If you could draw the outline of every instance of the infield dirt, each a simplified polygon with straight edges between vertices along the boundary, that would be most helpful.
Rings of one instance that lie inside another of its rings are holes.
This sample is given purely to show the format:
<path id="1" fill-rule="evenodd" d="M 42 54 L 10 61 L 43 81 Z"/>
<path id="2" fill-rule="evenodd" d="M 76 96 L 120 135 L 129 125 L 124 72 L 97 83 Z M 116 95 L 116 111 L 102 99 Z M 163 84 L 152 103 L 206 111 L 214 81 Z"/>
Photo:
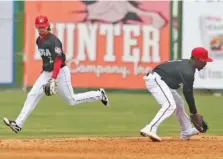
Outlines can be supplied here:
<path id="1" fill-rule="evenodd" d="M 0 159 L 68 159 L 112 159 L 139 159 L 137 158 L 146 159 L 214 159 L 218 159 L 223 158 L 223 137 L 206 137 L 199 136 L 191 138 L 189 141 L 183 141 L 175 137 L 171 137 L 161 138 L 164 140 L 161 142 L 151 142 L 150 139 L 141 137 L 117 138 L 75 138 L 43 139 L 7 139 L 1 140 L 0 145 Z"/>

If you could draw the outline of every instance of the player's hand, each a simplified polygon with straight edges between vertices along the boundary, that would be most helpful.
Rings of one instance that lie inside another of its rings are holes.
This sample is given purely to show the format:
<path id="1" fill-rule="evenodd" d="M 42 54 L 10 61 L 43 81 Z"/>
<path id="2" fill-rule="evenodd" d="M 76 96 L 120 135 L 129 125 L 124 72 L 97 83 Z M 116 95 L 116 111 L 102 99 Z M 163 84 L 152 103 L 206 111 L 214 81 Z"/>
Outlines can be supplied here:
<path id="1" fill-rule="evenodd" d="M 190 116 L 191 122 L 192 122 L 194 126 L 199 132 L 204 133 L 207 131 L 208 127 L 208 126 L 205 121 L 204 122 L 203 116 L 198 113 L 194 114 L 191 114 Z"/>
<path id="2" fill-rule="evenodd" d="M 56 94 L 56 88 L 57 84 L 55 79 L 52 79 L 48 80 L 48 81 L 44 86 L 43 84 L 43 89 L 44 93 L 48 96 L 51 96 Z"/>

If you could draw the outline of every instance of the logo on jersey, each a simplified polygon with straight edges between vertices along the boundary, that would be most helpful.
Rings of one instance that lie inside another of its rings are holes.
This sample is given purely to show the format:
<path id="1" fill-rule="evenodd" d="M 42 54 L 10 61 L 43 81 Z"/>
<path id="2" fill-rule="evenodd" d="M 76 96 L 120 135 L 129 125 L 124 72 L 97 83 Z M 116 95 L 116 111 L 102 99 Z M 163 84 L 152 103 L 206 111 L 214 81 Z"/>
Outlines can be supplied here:
<path id="1" fill-rule="evenodd" d="M 46 57 L 51 56 L 51 54 L 49 50 L 49 49 L 44 50 L 46 49 L 38 49 L 40 53 L 41 56 L 48 56 Z"/>
<path id="2" fill-rule="evenodd" d="M 62 54 L 62 52 L 61 48 L 57 47 L 55 47 L 55 53 L 56 53 L 60 55 Z"/>

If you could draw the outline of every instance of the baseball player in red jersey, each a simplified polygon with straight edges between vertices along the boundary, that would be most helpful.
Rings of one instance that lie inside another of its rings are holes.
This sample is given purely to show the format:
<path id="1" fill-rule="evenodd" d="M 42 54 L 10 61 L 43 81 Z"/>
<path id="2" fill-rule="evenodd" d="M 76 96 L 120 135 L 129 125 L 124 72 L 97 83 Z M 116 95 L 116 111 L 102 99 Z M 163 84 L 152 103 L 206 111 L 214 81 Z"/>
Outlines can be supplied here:
<path id="1" fill-rule="evenodd" d="M 36 41 L 37 46 L 42 58 L 42 72 L 41 74 L 33 86 L 31 90 L 28 94 L 26 100 L 22 109 L 19 115 L 15 121 L 10 120 L 6 118 L 3 119 L 4 123 L 12 129 L 16 134 L 21 130 L 24 123 L 27 118 L 44 95 L 50 96 L 56 94 L 56 91 L 70 106 L 81 104 L 79 103 L 91 102 L 99 100 L 106 106 L 109 106 L 109 101 L 104 89 L 100 89 L 96 91 L 91 91 L 83 93 L 74 94 L 71 82 L 71 76 L 69 68 L 65 64 L 66 57 L 63 51 L 62 43 L 54 34 L 50 33 L 50 27 L 47 16 L 37 16 L 35 20 L 35 26 L 39 33 L 39 36 Z"/>

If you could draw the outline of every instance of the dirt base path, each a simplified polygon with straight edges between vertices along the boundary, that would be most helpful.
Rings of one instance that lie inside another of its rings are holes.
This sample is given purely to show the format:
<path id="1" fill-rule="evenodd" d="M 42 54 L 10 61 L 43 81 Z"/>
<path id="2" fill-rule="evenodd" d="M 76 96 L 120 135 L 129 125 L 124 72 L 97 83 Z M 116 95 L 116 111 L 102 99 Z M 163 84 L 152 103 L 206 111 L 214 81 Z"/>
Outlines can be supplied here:
<path id="1" fill-rule="evenodd" d="M 60 139 L 20 139 L 0 140 L 0 159 L 68 159 L 112 159 L 178 159 L 223 159 L 223 137 L 199 137 L 194 137 L 188 141 L 182 141 L 177 138 L 163 138 L 163 142 L 152 142 L 147 138 L 141 138 L 143 137 L 135 138 L 82 138 Z"/>

